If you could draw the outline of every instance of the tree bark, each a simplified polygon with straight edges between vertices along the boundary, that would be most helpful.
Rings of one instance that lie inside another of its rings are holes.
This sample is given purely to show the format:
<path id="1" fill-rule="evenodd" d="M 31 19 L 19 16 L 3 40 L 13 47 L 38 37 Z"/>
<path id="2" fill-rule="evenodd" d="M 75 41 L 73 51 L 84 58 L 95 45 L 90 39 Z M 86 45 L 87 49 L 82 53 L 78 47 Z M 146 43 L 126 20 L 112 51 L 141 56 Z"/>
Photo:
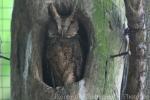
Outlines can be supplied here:
<path id="1" fill-rule="evenodd" d="M 144 88 L 145 92 L 144 94 L 145 100 L 149 100 L 150 98 L 149 94 L 150 96 L 150 83 L 149 85 L 150 81 L 150 34 L 149 36 L 150 32 L 150 28 L 149 30 L 150 26 L 150 18 L 149 20 L 150 16 L 150 10 L 149 5 L 150 7 L 150 1 L 149 0 L 145 0 L 144 9 L 145 7 L 144 11 L 145 9 L 145 21 L 147 32 L 147 43 L 146 41 L 147 45 L 146 43 L 147 47 L 147 50 L 146 55 L 148 56 L 147 59 L 148 60 L 147 65 L 147 72 L 146 76 L 145 89 Z"/>
<path id="2" fill-rule="evenodd" d="M 145 82 L 146 64 L 145 54 L 146 48 L 146 32 L 144 18 L 144 0 L 124 0 L 126 8 L 126 14 L 128 22 L 128 26 L 130 33 L 129 32 L 130 44 L 130 48 L 131 54 L 129 57 L 129 70 L 127 83 L 126 94 L 127 97 L 126 100 L 144 100 L 144 92 L 143 94 Z"/>
<path id="3" fill-rule="evenodd" d="M 109 1 L 103 0 L 94 0 L 96 1 L 88 0 L 79 0 L 79 4 L 77 4 L 79 11 L 78 17 L 80 22 L 84 28 L 86 33 L 89 37 L 90 49 L 86 63 L 85 73 L 83 79 L 80 81 L 62 88 L 53 88 L 48 85 L 43 81 L 43 77 L 44 73 L 43 68 L 45 67 L 43 63 L 43 57 L 45 42 L 45 37 L 47 33 L 48 24 L 51 23 L 51 17 L 48 12 L 48 8 L 50 0 L 15 0 L 12 17 L 11 41 L 12 39 L 11 50 L 11 94 L 11 100 L 89 100 L 97 100 L 101 99 L 114 100 L 119 99 L 120 90 L 121 84 L 121 80 L 123 69 L 123 63 L 124 65 L 123 57 L 113 58 L 115 59 L 109 59 L 110 55 L 117 54 L 119 51 L 122 44 L 122 35 L 123 25 L 125 21 L 122 6 L 118 7 L 110 0 Z M 61 7 L 63 2 L 66 8 L 72 6 L 75 0 L 54 0 L 54 3 L 58 3 Z M 120 14 L 118 13 L 118 9 L 122 13 Z M 106 61 L 108 61 L 108 65 L 106 65 Z M 125 49 L 121 49 L 122 52 Z M 103 9 L 108 8 L 109 9 Z"/>

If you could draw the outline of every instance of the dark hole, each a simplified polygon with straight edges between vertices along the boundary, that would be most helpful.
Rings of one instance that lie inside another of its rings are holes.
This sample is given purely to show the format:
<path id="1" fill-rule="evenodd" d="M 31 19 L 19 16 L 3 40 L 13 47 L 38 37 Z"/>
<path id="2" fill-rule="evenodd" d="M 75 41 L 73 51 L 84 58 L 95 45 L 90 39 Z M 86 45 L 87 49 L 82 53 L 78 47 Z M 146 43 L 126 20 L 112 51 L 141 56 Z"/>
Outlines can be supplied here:
<path id="1" fill-rule="evenodd" d="M 70 16 L 73 10 L 73 7 L 71 6 L 65 7 L 67 6 L 62 4 L 61 6 L 57 4 L 55 5 L 57 12 L 58 12 L 60 16 L 65 17 L 69 16 L 69 14 Z M 49 10 L 49 15 L 51 15 L 50 11 Z"/>
<path id="2" fill-rule="evenodd" d="M 79 23 L 79 30 L 78 30 L 78 33 L 80 37 L 79 41 L 82 49 L 82 57 L 83 57 L 82 67 L 81 68 L 78 68 L 76 69 L 76 68 L 74 69 L 74 74 L 76 78 L 75 82 L 77 82 L 80 81 L 84 77 L 84 72 L 86 67 L 86 62 L 89 54 L 89 51 L 90 51 L 90 46 L 91 45 L 90 42 L 92 38 L 89 37 L 91 33 L 91 31 L 93 31 L 93 30 L 90 30 L 90 28 L 87 28 L 87 27 L 91 27 L 86 25 L 92 25 L 92 24 L 87 24 L 87 23 L 91 23 L 90 20 L 81 20 L 80 21 L 78 20 Z M 48 34 L 45 35 L 45 41 L 44 41 L 44 44 L 46 44 L 45 47 L 43 48 L 43 81 L 48 85 L 55 88 L 56 86 L 59 86 L 59 85 L 57 85 L 57 83 L 56 84 L 54 82 L 53 80 L 54 80 L 54 78 L 55 76 L 52 75 L 53 74 L 53 72 L 50 66 L 48 65 L 48 60 L 46 59 L 46 54 L 45 54 L 47 49 L 47 44 L 48 44 Z M 66 16 L 67 15 L 70 14 L 71 11 L 64 12 L 67 10 L 65 9 L 65 11 L 62 10 L 62 13 L 61 14 Z M 84 18 L 85 16 L 83 16 L 81 15 L 81 17 L 83 17 L 82 19 L 89 19 L 86 17 L 86 18 Z M 80 19 L 80 17 L 78 19 Z M 54 23 L 55 25 L 56 23 Z M 91 26 L 92 28 L 93 26 Z M 77 70 L 78 72 L 76 72 Z M 80 13 L 79 13 L 80 14 Z M 88 29 L 89 29 L 89 30 Z M 48 33 L 48 32 L 47 32 Z M 50 51 L 51 52 L 51 51 Z M 55 85 L 54 84 L 55 84 Z"/>
<path id="3" fill-rule="evenodd" d="M 42 66 L 43 76 L 43 80 L 47 85 L 52 86 L 53 86 L 51 79 L 52 80 L 51 74 L 51 70 L 49 66 L 48 68 L 48 63 L 46 62 L 48 62 L 46 58 L 46 53 L 47 45 L 46 47 L 47 43 L 46 45 L 48 38 L 48 34 L 45 34 L 44 41 L 43 43 L 44 45 L 43 49 L 42 47 L 43 51 L 42 55 L 43 53 L 42 62 L 43 68 Z M 47 28 L 48 28 L 48 27 L 47 26 Z M 47 32 L 46 31 L 46 33 L 47 33 Z"/>
<path id="4" fill-rule="evenodd" d="M 61 8 L 58 8 L 58 13 L 62 16 L 69 16 L 71 13 L 73 9 L 70 7 L 69 9 L 64 5 L 62 5 Z"/>
<path id="5" fill-rule="evenodd" d="M 88 57 L 89 49 L 90 46 L 88 34 L 86 30 L 84 25 L 81 23 L 79 23 L 79 28 L 78 32 L 80 36 L 80 41 L 79 39 L 82 49 L 82 55 L 84 60 L 83 61 L 82 67 L 81 67 L 80 71 L 81 75 L 80 76 L 76 75 L 77 79 L 76 82 L 81 80 L 83 78 L 86 65 L 87 57 Z"/>

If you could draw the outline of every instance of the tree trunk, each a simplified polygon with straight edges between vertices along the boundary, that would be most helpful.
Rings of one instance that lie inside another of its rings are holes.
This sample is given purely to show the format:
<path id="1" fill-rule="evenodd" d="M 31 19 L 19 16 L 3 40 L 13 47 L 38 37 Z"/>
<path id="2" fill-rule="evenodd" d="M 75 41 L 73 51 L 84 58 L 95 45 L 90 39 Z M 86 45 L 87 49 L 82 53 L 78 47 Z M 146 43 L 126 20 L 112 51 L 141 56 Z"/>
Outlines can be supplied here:
<path id="1" fill-rule="evenodd" d="M 130 48 L 131 54 L 129 57 L 129 70 L 127 84 L 126 92 L 127 96 L 126 100 L 143 100 L 144 98 L 144 88 L 145 82 L 146 64 L 145 54 L 146 48 L 146 32 L 144 18 L 144 7 L 143 9 L 144 0 L 124 0 L 126 8 L 126 14 L 128 22 L 129 31 L 130 31 L 129 35 L 130 41 Z"/>
<path id="2" fill-rule="evenodd" d="M 145 90 L 144 88 L 145 92 L 145 95 L 144 93 L 145 99 L 145 100 L 149 100 L 150 98 L 149 94 L 150 96 L 150 83 L 149 85 L 150 81 L 150 7 L 149 9 L 150 5 L 150 1 L 149 0 L 145 0 L 145 6 L 144 4 L 145 8 L 144 6 L 145 10 L 145 21 L 147 32 L 147 51 L 146 55 L 148 56 L 147 59 L 148 57 L 147 61 L 148 60 L 147 64 L 148 68 L 147 69 L 146 80 L 145 84 L 146 82 L 145 86 Z"/>
<path id="3" fill-rule="evenodd" d="M 124 49 L 119 49 L 124 45 L 122 42 L 123 26 L 126 20 L 125 19 L 124 7 L 123 2 L 117 2 L 109 0 L 81 0 L 77 3 L 78 13 L 77 17 L 79 23 L 80 21 L 79 29 L 84 33 L 83 37 L 86 35 L 88 38 L 89 46 L 88 44 L 89 50 L 87 56 L 84 76 L 81 81 L 62 87 L 64 88 L 53 88 L 45 81 L 50 81 L 48 80 L 44 81 L 45 69 L 45 62 L 43 57 L 45 53 L 45 42 L 48 31 L 49 25 L 50 23 L 52 28 L 53 27 L 51 14 L 49 16 L 49 4 L 51 0 L 14 0 L 14 8 L 13 8 L 11 37 L 12 41 L 11 48 L 11 94 L 11 100 L 80 100 L 97 100 L 101 99 L 108 100 L 115 100 L 119 99 L 120 93 L 121 83 L 123 71 L 124 60 L 122 56 L 115 58 L 110 58 L 110 56 L 124 51 Z M 54 4 L 58 4 L 60 8 L 64 7 L 68 12 L 74 3 L 74 0 L 54 0 Z M 115 6 L 119 4 L 121 6 Z M 52 77 L 51 75 L 46 77 Z M 83 32 L 82 28 L 85 30 Z"/>

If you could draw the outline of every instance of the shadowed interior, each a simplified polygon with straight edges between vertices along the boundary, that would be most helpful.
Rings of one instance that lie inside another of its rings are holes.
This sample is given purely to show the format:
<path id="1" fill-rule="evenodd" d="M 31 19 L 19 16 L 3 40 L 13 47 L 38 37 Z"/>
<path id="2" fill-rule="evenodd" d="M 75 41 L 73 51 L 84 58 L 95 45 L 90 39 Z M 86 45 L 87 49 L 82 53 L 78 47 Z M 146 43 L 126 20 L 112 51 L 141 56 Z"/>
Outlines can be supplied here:
<path id="1" fill-rule="evenodd" d="M 79 28 L 78 32 L 80 39 L 79 37 L 80 46 L 81 44 L 82 54 L 83 60 L 81 68 L 74 68 L 75 82 L 77 82 L 81 80 L 84 76 L 84 74 L 86 66 L 86 62 L 89 54 L 91 42 L 93 37 L 91 35 L 93 30 L 90 30 L 93 28 L 89 28 L 90 26 L 90 25 L 92 25 L 90 19 L 80 11 L 78 12 L 76 12 L 78 24 L 79 24 Z M 53 76 L 51 66 L 47 67 L 48 65 L 45 53 L 47 48 L 47 45 L 45 45 L 43 49 L 43 55 L 44 53 L 43 58 L 43 81 L 48 85 L 52 87 L 57 87 L 53 85 L 56 83 L 53 83 L 54 79 L 55 76 Z M 63 11 L 62 9 L 60 15 L 65 17 L 70 15 L 72 10 L 66 10 L 66 7 Z M 50 26 L 57 24 L 54 21 L 54 19 L 50 19 L 49 24 L 50 22 Z M 44 44 L 47 44 L 48 36 L 48 31 L 46 35 L 45 34 L 45 39 Z M 56 29 L 55 31 L 57 31 Z M 48 26 L 49 28 L 49 25 Z M 94 26 L 91 26 L 92 27 Z"/>

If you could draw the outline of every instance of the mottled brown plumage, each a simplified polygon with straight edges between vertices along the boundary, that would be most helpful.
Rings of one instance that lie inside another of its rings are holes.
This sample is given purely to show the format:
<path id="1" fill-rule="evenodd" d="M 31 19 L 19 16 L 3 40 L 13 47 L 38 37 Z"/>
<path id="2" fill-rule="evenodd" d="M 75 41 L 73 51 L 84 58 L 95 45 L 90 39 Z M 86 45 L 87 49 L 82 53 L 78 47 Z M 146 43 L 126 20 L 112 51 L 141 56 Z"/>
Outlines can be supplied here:
<path id="1" fill-rule="evenodd" d="M 69 84 L 76 81 L 76 77 L 77 73 L 75 72 L 77 69 L 77 67 L 82 67 L 82 60 L 83 60 L 82 56 L 82 52 L 78 37 L 79 36 L 76 36 L 72 38 L 67 39 L 69 38 L 51 38 L 49 41 L 49 45 L 47 51 L 47 55 L 48 63 L 49 67 L 51 67 L 53 73 L 54 79 L 55 82 L 54 82 L 56 86 L 60 86 L 64 85 Z"/>

